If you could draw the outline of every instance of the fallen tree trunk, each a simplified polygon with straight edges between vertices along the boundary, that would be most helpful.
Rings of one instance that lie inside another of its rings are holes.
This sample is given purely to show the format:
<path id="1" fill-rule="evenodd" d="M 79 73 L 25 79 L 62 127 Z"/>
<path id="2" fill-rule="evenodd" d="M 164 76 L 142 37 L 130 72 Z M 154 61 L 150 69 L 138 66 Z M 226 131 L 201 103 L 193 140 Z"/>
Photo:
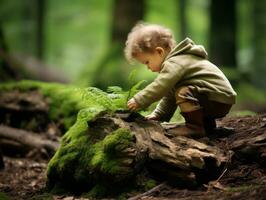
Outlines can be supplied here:
<path id="1" fill-rule="evenodd" d="M 4 63 L 3 66 L 4 69 L 3 74 L 0 74 L 1 80 L 0 78 L 0 82 L 4 82 L 9 80 L 21 80 L 25 79 L 38 80 L 48 82 L 53 82 L 68 83 L 69 81 L 60 70 L 51 67 L 46 65 L 40 61 L 36 59 L 29 57 L 25 55 L 17 56 L 19 55 L 11 55 L 7 52 L 0 48 L 0 60 Z"/>
<path id="2" fill-rule="evenodd" d="M 165 175 L 172 181 L 182 180 L 188 184 L 191 183 L 196 182 L 196 173 L 202 170 L 206 172 L 206 170 L 214 170 L 218 168 L 227 160 L 226 154 L 221 150 L 215 147 L 210 146 L 197 141 L 196 140 L 180 136 L 173 136 L 166 131 L 161 125 L 156 122 L 139 121 L 133 122 L 133 126 L 131 128 L 132 132 L 136 138 L 136 142 L 137 150 L 143 153 L 147 153 L 150 161 L 150 168 L 158 174 Z M 172 128 L 171 132 L 175 131 Z"/>
<path id="3" fill-rule="evenodd" d="M 169 136 L 169 134 L 158 122 L 146 121 L 140 116 L 133 113 L 118 113 L 114 115 L 104 115 L 88 122 L 88 129 L 77 132 L 68 132 L 62 140 L 62 144 L 56 154 L 50 162 L 48 168 L 48 188 L 53 188 L 58 184 L 72 190 L 76 190 L 80 191 L 104 185 L 105 189 L 113 192 L 115 187 L 121 191 L 121 186 L 126 186 L 136 178 L 144 169 L 148 170 L 149 174 L 159 179 L 169 181 L 175 184 L 190 186 L 218 177 L 221 170 L 229 158 L 224 151 L 216 147 L 207 145 L 192 139 L 181 136 Z"/>
<path id="4" fill-rule="evenodd" d="M 31 150 L 35 149 L 40 150 L 45 150 L 49 156 L 53 155 L 56 150 L 59 146 L 58 142 L 56 142 L 42 138 L 41 135 L 42 134 L 30 132 L 23 130 L 18 129 L 9 127 L 8 126 L 0 125 L 0 145 L 2 140 L 5 144 L 9 143 L 5 141 L 9 141 L 12 143 L 16 143 L 16 144 L 21 146 L 24 150 L 24 151 L 28 152 Z"/>

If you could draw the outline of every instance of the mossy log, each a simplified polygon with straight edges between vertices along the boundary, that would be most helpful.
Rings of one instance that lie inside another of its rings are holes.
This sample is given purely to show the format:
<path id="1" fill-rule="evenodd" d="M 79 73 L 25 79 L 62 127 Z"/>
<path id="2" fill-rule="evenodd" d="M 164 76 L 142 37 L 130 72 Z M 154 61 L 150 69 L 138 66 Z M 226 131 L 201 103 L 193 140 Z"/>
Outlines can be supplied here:
<path id="1" fill-rule="evenodd" d="M 222 168 L 228 159 L 226 153 L 216 147 L 207 145 L 190 138 L 171 135 L 158 122 L 145 120 L 139 115 L 135 113 L 118 113 L 110 115 L 105 115 L 101 114 L 92 121 L 87 122 L 87 128 L 80 129 L 79 133 L 66 134 L 63 138 L 61 146 L 49 164 L 47 173 L 48 177 L 48 188 L 52 189 L 60 185 L 76 191 L 95 190 L 99 187 L 107 189 L 111 186 L 113 191 L 117 185 L 118 190 L 135 182 L 137 175 L 141 173 L 145 170 L 152 176 L 161 180 L 166 180 L 176 184 L 190 186 L 219 176 Z"/>

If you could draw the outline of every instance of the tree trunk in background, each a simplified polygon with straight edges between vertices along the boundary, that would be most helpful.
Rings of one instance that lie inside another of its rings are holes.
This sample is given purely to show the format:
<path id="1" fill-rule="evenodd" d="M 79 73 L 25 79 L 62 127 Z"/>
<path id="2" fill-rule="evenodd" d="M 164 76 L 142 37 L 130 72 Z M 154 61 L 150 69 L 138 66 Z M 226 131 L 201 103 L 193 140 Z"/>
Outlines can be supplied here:
<path id="1" fill-rule="evenodd" d="M 32 55 L 39 59 L 42 59 L 44 55 L 44 29 L 45 13 L 45 9 L 46 1 L 44 0 L 25 0 L 23 5 L 22 12 L 22 23 L 23 27 L 22 28 L 23 32 L 22 35 L 22 39 L 25 51 L 27 54 Z"/>
<path id="2" fill-rule="evenodd" d="M 116 43 L 117 42 L 122 44 L 123 46 L 127 38 L 127 35 L 131 29 L 136 23 L 138 21 L 142 19 L 143 19 L 144 13 L 144 0 L 133 0 L 135 1 L 129 0 L 115 0 L 114 2 L 114 6 L 112 26 L 112 36 L 111 34 L 112 43 Z"/>
<path id="3" fill-rule="evenodd" d="M 107 48 L 107 52 L 101 60 L 96 69 L 95 73 L 94 71 L 95 76 L 92 85 L 105 90 L 107 86 L 114 85 L 119 85 L 123 87 L 128 86 L 127 74 L 129 74 L 129 68 L 126 67 L 127 63 L 125 62 L 123 50 L 125 43 L 128 34 L 132 28 L 138 21 L 142 20 L 144 16 L 145 8 L 144 0 L 115 0 L 113 6 L 113 15 L 111 31 L 110 40 L 110 45 L 108 50 Z M 119 75 L 119 78 L 116 77 Z M 123 76 L 120 75 L 123 74 Z"/>
<path id="4" fill-rule="evenodd" d="M 44 55 L 44 30 L 45 12 L 45 5 L 46 1 L 44 0 L 37 0 L 36 5 L 36 12 L 38 12 L 34 15 L 36 15 L 36 54 L 39 59 L 42 59 Z"/>
<path id="5" fill-rule="evenodd" d="M 179 0 L 179 17 L 180 27 L 180 31 L 181 39 L 185 39 L 183 38 L 187 37 L 187 28 L 186 13 L 187 1 L 185 0 Z"/>
<path id="6" fill-rule="evenodd" d="M 14 69 L 9 64 L 6 60 L 5 58 L 8 52 L 8 48 L 6 43 L 3 29 L 0 23 L 0 82 L 3 82 L 12 79 L 17 79 L 18 77 L 18 75 Z"/>
<path id="7" fill-rule="evenodd" d="M 252 65 L 253 65 L 251 71 L 253 72 L 252 75 L 253 82 L 259 87 L 263 89 L 266 89 L 266 83 L 265 79 L 266 69 L 265 65 L 266 63 L 266 26 L 265 22 L 266 18 L 266 1 L 252 1 L 254 6 L 253 9 L 252 13 L 253 17 L 253 41 L 254 53 Z"/>
<path id="8" fill-rule="evenodd" d="M 30 55 L 35 55 L 34 39 L 35 39 L 33 23 L 33 13 L 35 9 L 35 5 L 33 1 L 34 0 L 24 0 L 24 3 L 20 6 L 22 6 L 21 11 L 21 18 L 20 16 L 21 23 L 20 21 L 21 27 L 20 26 L 21 32 L 21 36 L 20 41 L 22 41 L 21 44 L 23 47 L 23 53 Z"/>
<path id="9" fill-rule="evenodd" d="M 229 67 L 236 67 L 237 63 L 236 62 L 236 0 L 211 0 L 210 9 L 210 18 L 211 16 L 210 25 L 210 59 L 216 64 L 220 66 Z"/>

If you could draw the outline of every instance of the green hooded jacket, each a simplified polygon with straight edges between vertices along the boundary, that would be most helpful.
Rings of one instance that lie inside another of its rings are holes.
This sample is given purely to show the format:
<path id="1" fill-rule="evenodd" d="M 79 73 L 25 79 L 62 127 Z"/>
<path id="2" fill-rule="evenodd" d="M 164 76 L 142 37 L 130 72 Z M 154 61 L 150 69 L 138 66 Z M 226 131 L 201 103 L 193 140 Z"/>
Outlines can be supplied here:
<path id="1" fill-rule="evenodd" d="M 215 101 L 227 104 L 235 104 L 236 94 L 230 83 L 221 70 L 209 61 L 207 59 L 207 53 L 202 45 L 195 45 L 191 39 L 187 38 L 181 42 L 167 55 L 162 64 L 160 72 L 156 79 L 133 97 L 138 104 L 143 108 L 147 107 L 154 102 L 162 99 L 154 111 L 157 115 L 163 115 L 173 113 L 176 107 L 175 102 L 175 91 L 182 86 L 193 86 L 199 93 L 206 94 L 209 100 Z"/>

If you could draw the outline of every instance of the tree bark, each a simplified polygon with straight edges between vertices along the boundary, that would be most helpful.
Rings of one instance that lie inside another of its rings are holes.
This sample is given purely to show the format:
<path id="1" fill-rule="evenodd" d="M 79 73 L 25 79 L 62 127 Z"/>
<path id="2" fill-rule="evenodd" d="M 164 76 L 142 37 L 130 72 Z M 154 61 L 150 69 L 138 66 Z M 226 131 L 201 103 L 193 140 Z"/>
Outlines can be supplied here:
<path id="1" fill-rule="evenodd" d="M 190 187 L 219 177 L 220 173 L 230 157 L 224 151 L 216 147 L 205 144 L 190 138 L 179 136 L 174 136 L 170 134 L 157 122 L 144 120 L 143 117 L 135 113 L 126 113 L 106 114 L 102 113 L 95 119 L 88 122 L 88 127 L 87 131 L 77 132 L 73 135 L 66 133 L 57 152 L 48 165 L 47 184 L 48 188 L 52 189 L 55 185 L 60 184 L 64 187 L 77 192 L 90 189 L 96 185 L 101 185 L 110 191 L 117 190 L 121 190 L 121 186 L 126 186 L 130 182 L 134 182 L 137 176 L 142 174 L 147 178 L 152 176 L 159 180 L 165 181 L 178 185 Z M 78 172 L 82 173 L 77 177 L 73 176 Z M 73 138 L 77 135 L 81 138 Z M 73 183 L 78 187 L 73 187 Z M 81 152 L 90 152 L 85 154 Z"/>
<path id="2" fill-rule="evenodd" d="M 137 119 L 133 122 L 124 125 L 130 129 L 136 139 L 136 150 L 138 157 L 146 157 L 146 161 L 148 161 L 149 169 L 155 174 L 167 177 L 168 181 L 175 182 L 178 180 L 188 185 L 194 185 L 197 181 L 198 175 L 204 171 L 205 174 L 209 170 L 211 176 L 217 169 L 222 167 L 228 159 L 227 155 L 220 149 L 216 147 L 210 146 L 192 139 L 181 136 L 176 136 L 179 134 L 172 135 L 173 132 L 177 133 L 178 131 L 176 127 L 166 130 L 157 122 L 146 121 L 141 119 Z M 120 125 L 123 124 L 122 120 L 128 121 L 128 119 L 132 117 L 129 115 L 124 118 L 119 116 L 121 120 Z M 117 122 L 119 118 L 115 120 Z"/>
<path id="3" fill-rule="evenodd" d="M 218 172 L 228 159 L 228 155 L 219 148 L 202 143 L 190 138 L 185 138 L 187 137 L 173 135 L 167 131 L 174 131 L 171 129 L 165 130 L 158 122 L 152 121 L 146 121 L 142 118 L 133 114 L 118 114 L 114 117 L 100 117 L 92 124 L 101 124 L 103 130 L 107 127 L 114 127 L 114 123 L 116 128 L 128 128 L 134 136 L 136 142 L 129 148 L 123 150 L 124 154 L 123 159 L 125 164 L 125 168 L 131 167 L 133 171 L 138 170 L 144 162 L 150 172 L 159 178 L 163 177 L 170 182 L 179 182 L 183 184 L 192 185 L 202 181 L 204 182 L 217 176 L 220 174 Z M 199 174 L 209 174 L 205 180 L 201 179 L 203 177 Z M 93 127 L 90 128 L 91 133 L 96 131 Z M 131 156 L 134 151 L 135 156 Z"/>

